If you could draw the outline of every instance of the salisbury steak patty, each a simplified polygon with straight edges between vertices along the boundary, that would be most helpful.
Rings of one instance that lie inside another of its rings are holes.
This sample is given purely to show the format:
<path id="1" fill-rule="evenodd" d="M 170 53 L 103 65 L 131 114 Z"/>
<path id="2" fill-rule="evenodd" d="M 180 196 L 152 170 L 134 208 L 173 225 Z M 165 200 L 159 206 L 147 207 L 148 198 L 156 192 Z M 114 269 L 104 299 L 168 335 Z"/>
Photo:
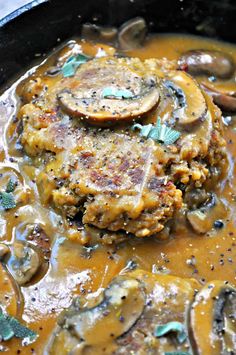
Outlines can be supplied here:
<path id="1" fill-rule="evenodd" d="M 56 142 L 57 128 L 61 133 L 59 140 L 63 135 L 68 142 L 64 149 L 55 156 L 38 177 L 38 181 L 45 199 L 45 191 L 51 186 L 48 200 L 52 200 L 55 205 L 65 210 L 68 215 L 72 217 L 81 209 L 84 211 L 83 222 L 104 229 L 108 229 L 112 231 L 123 230 L 133 233 L 139 237 L 150 235 L 161 230 L 166 219 L 172 216 L 175 209 L 180 207 L 182 202 L 181 193 L 170 180 L 163 169 L 168 161 L 168 156 L 159 145 L 155 144 L 152 140 L 143 140 L 139 137 L 123 133 L 117 133 L 107 129 L 99 131 L 95 129 L 70 127 L 69 123 L 64 127 L 58 123 L 48 132 L 50 137 L 43 136 L 46 141 Z"/>
<path id="2" fill-rule="evenodd" d="M 176 187 L 185 185 L 183 190 L 201 187 L 214 176 L 220 177 L 226 168 L 225 142 L 221 134 L 220 111 L 202 91 L 191 77 L 183 72 L 176 71 L 172 64 L 153 59 L 142 62 L 138 59 L 105 57 L 91 60 L 78 68 L 74 76 L 65 79 L 60 73 L 49 86 L 43 78 L 31 79 L 24 86 L 23 97 L 26 102 L 20 111 L 19 116 L 23 123 L 21 141 L 27 153 L 32 156 L 41 156 L 40 173 L 37 179 L 38 186 L 45 204 L 51 203 L 70 217 L 83 212 L 83 223 L 112 231 L 122 230 L 140 237 L 150 236 L 162 230 L 165 224 L 182 205 L 183 200 L 182 191 Z M 166 144 L 163 137 L 156 139 L 149 138 L 147 133 L 132 129 L 134 117 L 149 130 L 151 122 L 155 125 L 158 115 L 166 131 L 167 127 L 178 130 L 180 136 L 176 141 Z M 116 124 L 122 121 L 122 127 Z M 104 123 L 110 127 L 104 127 Z"/>

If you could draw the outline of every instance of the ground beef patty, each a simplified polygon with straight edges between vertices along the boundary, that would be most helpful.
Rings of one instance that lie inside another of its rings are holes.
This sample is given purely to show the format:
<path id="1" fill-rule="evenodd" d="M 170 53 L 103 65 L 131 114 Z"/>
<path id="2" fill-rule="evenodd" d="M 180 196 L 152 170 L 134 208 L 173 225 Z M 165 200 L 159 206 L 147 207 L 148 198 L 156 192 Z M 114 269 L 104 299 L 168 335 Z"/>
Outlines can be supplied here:
<path id="1" fill-rule="evenodd" d="M 21 141 L 27 153 L 32 156 L 41 157 L 40 170 L 37 181 L 42 198 L 45 204 L 51 203 L 69 217 L 73 217 L 82 212 L 82 220 L 84 224 L 112 231 L 124 231 L 139 237 L 150 236 L 162 230 L 165 224 L 183 204 L 182 191 L 177 187 L 181 185 L 187 188 L 201 187 L 212 179 L 212 173 L 219 178 L 226 169 L 225 141 L 222 136 L 220 111 L 201 90 L 193 79 L 185 73 L 177 71 L 170 63 L 153 59 L 142 62 L 138 59 L 105 57 L 91 60 L 79 67 L 72 78 L 64 78 L 60 73 L 49 86 L 43 80 L 43 76 L 25 84 L 24 91 L 25 104 L 18 113 L 23 125 Z M 158 116 L 162 123 L 180 132 L 180 138 L 172 144 L 165 145 L 150 138 L 143 137 L 131 128 L 135 120 L 144 125 L 156 122 Z M 113 92 L 128 90 L 131 97 L 104 97 L 102 93 L 106 88 Z M 33 95 L 35 86 L 38 95 Z"/>

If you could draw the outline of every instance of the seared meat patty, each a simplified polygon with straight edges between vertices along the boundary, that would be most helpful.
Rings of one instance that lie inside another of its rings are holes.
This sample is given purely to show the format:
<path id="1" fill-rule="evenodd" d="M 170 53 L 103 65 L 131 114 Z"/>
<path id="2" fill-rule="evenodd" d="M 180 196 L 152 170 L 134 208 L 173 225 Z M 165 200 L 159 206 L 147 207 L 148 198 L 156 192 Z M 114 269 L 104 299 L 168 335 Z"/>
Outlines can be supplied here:
<path id="1" fill-rule="evenodd" d="M 87 224 L 91 224 L 99 228 L 113 231 L 124 230 L 141 237 L 153 234 L 161 230 L 167 218 L 171 217 L 176 208 L 180 208 L 182 202 L 181 193 L 165 174 L 163 168 L 168 161 L 168 156 L 159 145 L 155 144 L 152 140 L 144 140 L 137 136 L 123 133 L 117 133 L 107 129 L 103 129 L 98 133 L 96 129 L 71 127 L 69 121 L 66 125 L 56 124 L 47 132 L 49 136 L 44 135 L 45 145 L 57 143 L 56 135 L 59 145 L 65 144 L 65 149 L 57 153 L 37 178 L 42 195 L 52 201 L 54 205 L 65 210 L 70 217 L 76 215 L 81 207 L 84 211 L 83 222 Z"/>
<path id="2" fill-rule="evenodd" d="M 35 81 L 36 96 L 33 95 L 35 85 L 26 85 L 24 98 L 27 102 L 20 110 L 19 117 L 23 123 L 21 141 L 27 153 L 32 156 L 40 157 L 40 173 L 37 180 L 42 199 L 46 204 L 50 203 L 68 216 L 73 217 L 82 212 L 84 224 L 111 231 L 124 231 L 139 237 L 150 236 L 162 230 L 165 224 L 183 204 L 182 191 L 176 187 L 184 184 L 185 188 L 201 187 L 214 176 L 219 178 L 226 169 L 225 141 L 222 136 L 220 111 L 202 91 L 194 80 L 184 72 L 176 71 L 172 63 L 151 59 L 143 62 L 135 58 L 122 58 L 106 57 L 92 60 L 79 66 L 73 77 L 65 78 L 60 74 L 48 88 L 41 78 Z M 134 118 L 144 125 L 156 122 L 159 115 L 163 125 L 179 130 L 180 138 L 167 146 L 161 142 L 141 135 L 131 128 Z"/>

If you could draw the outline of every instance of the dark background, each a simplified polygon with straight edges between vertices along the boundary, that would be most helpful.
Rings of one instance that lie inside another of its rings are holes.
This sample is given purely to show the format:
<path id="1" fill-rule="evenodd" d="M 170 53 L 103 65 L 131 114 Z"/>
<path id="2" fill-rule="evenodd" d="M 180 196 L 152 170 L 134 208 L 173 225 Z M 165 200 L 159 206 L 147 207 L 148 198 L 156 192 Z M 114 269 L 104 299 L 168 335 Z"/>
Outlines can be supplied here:
<path id="1" fill-rule="evenodd" d="M 149 26 L 149 31 L 162 32 L 185 32 L 219 38 L 236 43 L 236 0 L 139 0 L 36 0 L 10 15 L 0 21 L 0 82 L 1 86 L 27 66 L 35 57 L 35 53 L 46 53 L 58 44 L 58 38 L 63 41 L 75 35 L 79 35 L 81 24 L 85 22 L 91 22 L 99 24 L 119 25 L 128 19 L 139 15 L 145 18 Z"/>

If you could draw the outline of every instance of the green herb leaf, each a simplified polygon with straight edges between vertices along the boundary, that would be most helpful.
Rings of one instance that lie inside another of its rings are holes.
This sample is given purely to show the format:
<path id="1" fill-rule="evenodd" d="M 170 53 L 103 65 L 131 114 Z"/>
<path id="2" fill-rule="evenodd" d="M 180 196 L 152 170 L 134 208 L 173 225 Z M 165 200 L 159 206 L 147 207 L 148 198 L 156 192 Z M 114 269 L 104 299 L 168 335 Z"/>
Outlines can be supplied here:
<path id="1" fill-rule="evenodd" d="M 162 125 L 159 134 L 159 141 L 166 145 L 172 144 L 173 143 L 180 137 L 180 133 L 179 132 L 174 130 L 171 128 L 164 125 Z"/>
<path id="2" fill-rule="evenodd" d="M 104 87 L 102 94 L 103 98 L 114 99 L 130 99 L 134 97 L 133 93 L 129 90 L 126 89 L 122 90 L 116 88 L 110 87 L 106 87 L 105 89 Z"/>
<path id="3" fill-rule="evenodd" d="M 177 131 L 169 127 L 164 124 L 161 124 L 161 121 L 159 117 L 155 126 L 151 124 L 145 125 L 138 124 L 134 124 L 131 129 L 139 129 L 140 131 L 140 136 L 147 138 L 150 138 L 157 142 L 165 145 L 169 145 L 174 143 L 180 136 L 180 132 Z"/>
<path id="4" fill-rule="evenodd" d="M 148 137 L 152 138 L 151 135 L 151 131 L 153 131 L 153 125 L 151 124 L 146 125 L 142 126 L 141 124 L 135 124 L 131 127 L 134 129 L 140 129 L 140 135 L 146 138 Z"/>
<path id="5" fill-rule="evenodd" d="M 4 341 L 10 340 L 14 335 L 14 333 L 12 329 L 8 323 L 8 322 L 5 318 L 1 310 L 0 319 L 0 338 Z"/>
<path id="6" fill-rule="evenodd" d="M 171 352 L 165 352 L 164 355 L 192 355 L 188 352 L 180 351 L 175 351 Z"/>
<path id="7" fill-rule="evenodd" d="M 0 205 L 4 210 L 8 210 L 16 207 L 16 201 L 15 203 L 14 195 L 10 192 L 0 192 Z"/>
<path id="8" fill-rule="evenodd" d="M 22 325 L 18 320 L 13 317 L 7 316 L 8 323 L 14 333 L 14 336 L 18 338 L 24 339 L 25 338 L 29 338 L 30 341 L 32 341 L 36 339 L 37 335 L 35 332 L 28 328 Z"/>
<path id="9" fill-rule="evenodd" d="M 86 63 L 86 62 L 91 58 L 83 54 L 78 54 L 77 56 L 73 56 L 68 59 L 64 64 L 61 70 L 64 77 L 70 77 L 74 75 L 78 67 L 82 64 Z"/>
<path id="10" fill-rule="evenodd" d="M 181 344 L 187 340 L 187 333 L 186 333 L 184 325 L 182 323 L 175 321 L 171 321 L 173 322 L 169 322 L 163 325 L 159 325 L 157 326 L 155 331 L 154 334 L 156 337 L 161 337 L 168 334 L 168 333 L 173 332 L 177 333 L 177 339 L 180 344 Z"/>
<path id="11" fill-rule="evenodd" d="M 21 324 L 17 319 L 8 315 L 3 313 L 1 307 L 0 310 L 0 338 L 5 341 L 9 340 L 15 336 L 15 337 L 27 340 L 30 342 L 34 341 L 36 339 L 37 335 L 35 332 Z"/>
<path id="12" fill-rule="evenodd" d="M 15 179 L 11 178 L 10 178 L 7 185 L 6 190 L 7 193 L 13 192 L 14 191 L 17 184 L 17 181 Z"/>

